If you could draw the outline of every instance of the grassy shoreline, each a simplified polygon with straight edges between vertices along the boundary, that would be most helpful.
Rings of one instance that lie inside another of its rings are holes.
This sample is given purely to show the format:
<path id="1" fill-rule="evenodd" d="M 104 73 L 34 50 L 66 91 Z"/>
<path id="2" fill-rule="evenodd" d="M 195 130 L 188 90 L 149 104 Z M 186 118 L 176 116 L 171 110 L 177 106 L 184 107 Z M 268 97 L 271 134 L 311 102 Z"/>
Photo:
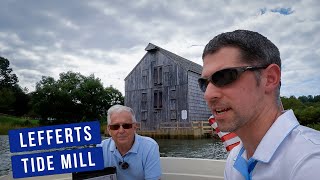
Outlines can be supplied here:
<path id="1" fill-rule="evenodd" d="M 0 135 L 8 135 L 9 130 L 25 128 L 38 127 L 39 127 L 39 120 L 31 119 L 27 119 L 13 116 L 7 115 L 1 115 L 0 113 Z M 107 125 L 106 124 L 102 124 L 100 128 L 100 133 L 104 135 L 104 131 Z"/>
<path id="2" fill-rule="evenodd" d="M 7 135 L 10 129 L 11 130 L 15 129 L 26 128 L 37 127 L 39 123 L 39 120 L 30 119 L 26 119 L 13 116 L 7 115 L 0 115 L 0 135 Z"/>

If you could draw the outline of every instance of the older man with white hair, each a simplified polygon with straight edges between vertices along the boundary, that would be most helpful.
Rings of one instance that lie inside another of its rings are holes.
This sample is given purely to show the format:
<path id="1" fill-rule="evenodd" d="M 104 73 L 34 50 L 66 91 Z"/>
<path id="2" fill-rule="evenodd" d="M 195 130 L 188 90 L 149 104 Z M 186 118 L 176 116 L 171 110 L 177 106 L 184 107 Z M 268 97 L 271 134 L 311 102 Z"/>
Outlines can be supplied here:
<path id="1" fill-rule="evenodd" d="M 104 164 L 105 167 L 115 166 L 117 169 L 117 180 L 144 180 L 158 180 L 161 176 L 160 155 L 159 151 L 159 147 L 156 141 L 151 138 L 142 136 L 136 134 L 136 120 L 134 112 L 130 107 L 119 105 L 113 105 L 108 111 L 108 127 L 107 125 L 108 132 L 111 137 L 105 140 L 104 139 L 100 145 L 97 145 L 103 147 Z"/>

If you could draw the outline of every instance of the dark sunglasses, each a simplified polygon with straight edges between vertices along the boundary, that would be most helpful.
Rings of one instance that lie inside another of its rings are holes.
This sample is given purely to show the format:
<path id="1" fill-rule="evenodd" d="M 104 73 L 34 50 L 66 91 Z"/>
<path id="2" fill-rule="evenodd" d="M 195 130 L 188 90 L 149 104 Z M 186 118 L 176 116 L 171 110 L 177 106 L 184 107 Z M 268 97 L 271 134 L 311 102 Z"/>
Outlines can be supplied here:
<path id="1" fill-rule="evenodd" d="M 264 66 L 252 66 L 236 67 L 223 69 L 216 72 L 211 75 L 208 79 L 204 78 L 199 78 L 198 81 L 199 86 L 202 91 L 205 92 L 210 81 L 213 84 L 218 87 L 222 87 L 232 83 L 236 81 L 240 76 L 240 75 L 246 71 L 253 71 L 266 68 L 270 65 L 266 65 Z"/>
<path id="2" fill-rule="evenodd" d="M 124 124 L 117 124 L 109 125 L 109 126 L 111 130 L 118 130 L 120 127 L 121 125 L 123 128 L 124 129 L 131 129 L 133 127 L 133 123 L 126 123 Z"/>
<path id="3" fill-rule="evenodd" d="M 124 170 L 129 168 L 129 164 L 126 162 L 119 162 L 119 166 L 120 165 L 123 170 L 124 168 Z"/>

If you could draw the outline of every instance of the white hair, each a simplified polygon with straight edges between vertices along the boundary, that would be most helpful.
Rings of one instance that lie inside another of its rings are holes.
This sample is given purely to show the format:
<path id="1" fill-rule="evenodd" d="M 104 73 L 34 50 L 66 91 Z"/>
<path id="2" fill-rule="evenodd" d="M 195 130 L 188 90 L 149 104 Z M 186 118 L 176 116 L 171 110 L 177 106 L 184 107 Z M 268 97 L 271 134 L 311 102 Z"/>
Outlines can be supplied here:
<path id="1" fill-rule="evenodd" d="M 111 115 L 114 113 L 125 112 L 129 112 L 131 114 L 133 123 L 134 123 L 138 122 L 136 120 L 134 110 L 133 112 L 132 108 L 126 106 L 120 105 L 114 105 L 108 109 L 107 116 L 107 120 L 108 124 L 111 124 Z"/>

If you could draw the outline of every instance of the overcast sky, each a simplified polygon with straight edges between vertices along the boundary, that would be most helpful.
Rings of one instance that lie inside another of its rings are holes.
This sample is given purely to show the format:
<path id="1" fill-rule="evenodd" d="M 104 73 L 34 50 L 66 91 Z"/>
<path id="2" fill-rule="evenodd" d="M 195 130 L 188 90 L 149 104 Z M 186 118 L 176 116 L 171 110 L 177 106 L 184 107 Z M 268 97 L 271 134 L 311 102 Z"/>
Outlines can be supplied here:
<path id="1" fill-rule="evenodd" d="M 124 79 L 146 53 L 144 49 L 150 42 L 176 54 L 202 65 L 201 55 L 204 47 L 210 39 L 223 32 L 239 29 L 247 29 L 259 32 L 267 37 L 279 47 L 283 64 L 281 96 L 320 95 L 320 0 L 298 0 L 282 1 L 276 0 L 260 1 L 210 0 L 206 1 L 196 0 L 181 1 L 175 0 L 162 1 L 156 0 L 126 1 L 96 0 L 28 0 L 24 1 L 12 0 L 1 0 L 0 13 L 0 55 L 10 60 L 10 66 L 19 79 L 19 85 L 33 91 L 37 82 L 44 76 L 50 76 L 58 79 L 60 73 L 70 71 L 79 72 L 86 76 L 93 74 L 102 80 L 104 87 L 111 85 L 124 93 Z"/>

